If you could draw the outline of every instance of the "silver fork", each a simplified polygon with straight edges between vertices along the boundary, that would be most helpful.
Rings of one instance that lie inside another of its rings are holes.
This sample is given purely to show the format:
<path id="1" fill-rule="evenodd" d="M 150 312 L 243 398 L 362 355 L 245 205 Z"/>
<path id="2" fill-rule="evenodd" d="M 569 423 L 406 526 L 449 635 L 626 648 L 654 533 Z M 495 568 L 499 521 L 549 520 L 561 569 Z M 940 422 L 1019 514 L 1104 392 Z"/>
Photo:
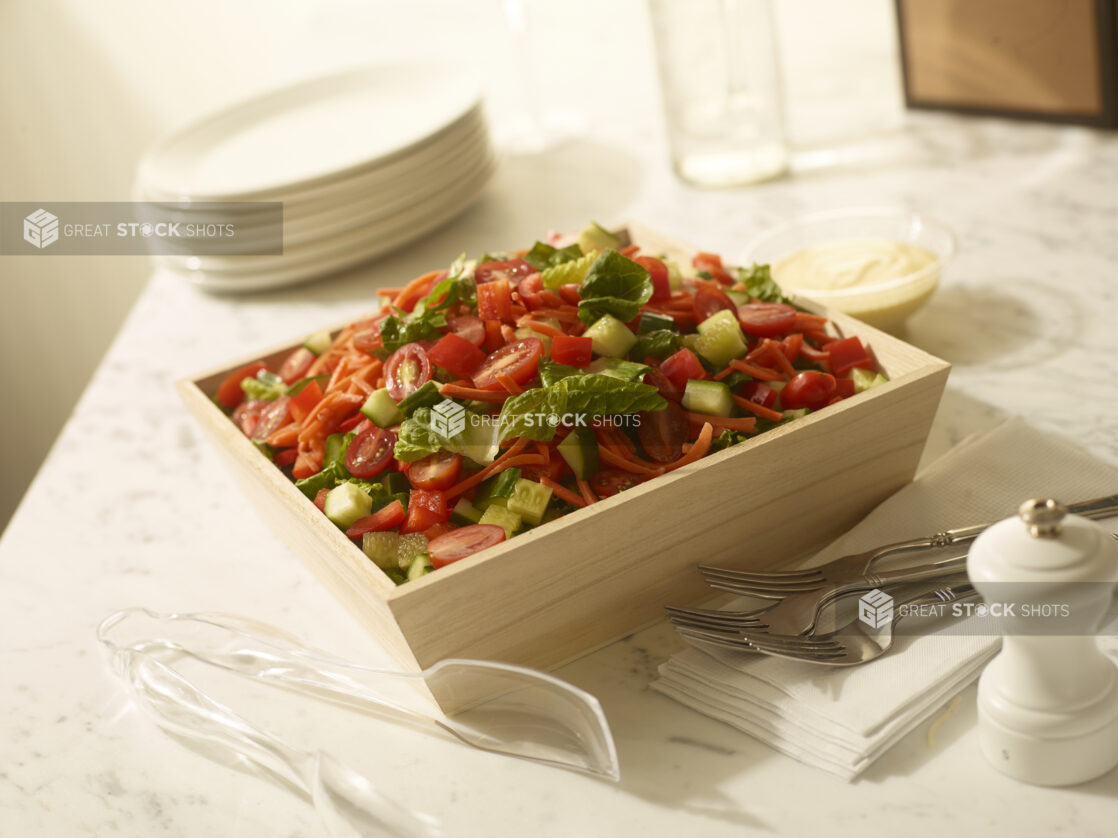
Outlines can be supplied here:
<path id="1" fill-rule="evenodd" d="M 878 573 L 842 584 L 834 584 L 824 589 L 788 595 L 763 609 L 744 612 L 736 611 L 666 606 L 668 618 L 677 629 L 688 628 L 713 631 L 732 636 L 747 631 L 752 634 L 805 635 L 812 632 L 822 610 L 849 596 L 858 596 L 875 588 L 888 588 L 901 583 L 940 579 L 965 569 L 966 554 L 943 559 L 931 564 L 908 569 Z"/>
<path id="2" fill-rule="evenodd" d="M 964 575 L 959 575 L 953 584 L 940 586 L 931 591 L 924 589 L 894 601 L 894 618 L 882 627 L 873 630 L 859 618 L 833 632 L 807 636 L 757 635 L 746 632 L 734 635 L 719 632 L 680 627 L 679 633 L 690 640 L 740 651 L 750 651 L 800 661 L 836 666 L 850 666 L 867 662 L 881 656 L 893 645 L 895 624 L 906 615 L 905 607 L 933 603 L 946 603 L 972 597 L 977 594 Z"/>
<path id="3" fill-rule="evenodd" d="M 873 587 L 905 580 L 896 576 L 885 579 L 874 575 L 874 564 L 884 558 L 969 543 L 991 525 L 981 524 L 968 527 L 946 530 L 929 536 L 898 542 L 836 559 L 821 566 L 799 570 L 767 572 L 700 566 L 700 570 L 712 588 L 741 595 L 777 599 L 792 595 L 825 589 L 848 582 L 870 579 Z M 1100 518 L 1118 514 L 1118 495 L 1111 495 L 1069 505 L 1069 512 L 1091 518 Z M 928 577 L 912 576 L 913 581 Z"/>

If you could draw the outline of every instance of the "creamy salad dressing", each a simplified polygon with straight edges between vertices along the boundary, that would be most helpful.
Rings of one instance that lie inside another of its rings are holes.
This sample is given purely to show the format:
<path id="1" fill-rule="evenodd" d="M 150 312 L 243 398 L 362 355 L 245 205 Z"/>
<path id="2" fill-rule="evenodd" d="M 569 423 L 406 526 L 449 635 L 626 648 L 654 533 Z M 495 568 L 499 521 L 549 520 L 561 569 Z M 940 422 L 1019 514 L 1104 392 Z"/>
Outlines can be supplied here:
<path id="1" fill-rule="evenodd" d="M 836 241 L 804 248 L 778 260 L 772 266 L 773 278 L 783 289 L 810 297 L 817 291 L 819 300 L 827 305 L 860 318 L 876 326 L 890 330 L 898 329 L 906 318 L 930 296 L 939 282 L 938 257 L 929 250 L 903 241 L 867 238 Z M 921 274 L 922 278 L 888 287 L 892 281 Z"/>

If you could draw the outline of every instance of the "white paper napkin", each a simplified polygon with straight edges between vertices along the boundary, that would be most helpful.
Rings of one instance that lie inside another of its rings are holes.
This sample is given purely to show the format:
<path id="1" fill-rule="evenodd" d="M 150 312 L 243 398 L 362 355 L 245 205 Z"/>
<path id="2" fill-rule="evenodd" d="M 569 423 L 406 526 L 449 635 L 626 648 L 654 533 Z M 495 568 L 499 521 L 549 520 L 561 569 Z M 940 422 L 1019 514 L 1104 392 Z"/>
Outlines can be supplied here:
<path id="1" fill-rule="evenodd" d="M 852 779 L 975 678 L 998 647 L 998 638 L 934 633 L 934 622 L 927 635 L 898 635 L 892 651 L 878 660 L 858 667 L 827 667 L 706 647 L 685 649 L 663 664 L 652 688 L 710 716 L 745 731 L 791 757 Z M 1054 497 L 1067 503 L 1118 492 L 1118 469 L 1096 460 L 1067 442 L 1037 432 L 1018 420 L 1007 421 L 993 430 L 964 441 L 918 475 L 917 479 L 877 507 L 856 527 L 814 557 L 809 564 L 818 564 L 845 554 L 947 528 L 992 521 L 1009 516 L 1026 497 Z"/>

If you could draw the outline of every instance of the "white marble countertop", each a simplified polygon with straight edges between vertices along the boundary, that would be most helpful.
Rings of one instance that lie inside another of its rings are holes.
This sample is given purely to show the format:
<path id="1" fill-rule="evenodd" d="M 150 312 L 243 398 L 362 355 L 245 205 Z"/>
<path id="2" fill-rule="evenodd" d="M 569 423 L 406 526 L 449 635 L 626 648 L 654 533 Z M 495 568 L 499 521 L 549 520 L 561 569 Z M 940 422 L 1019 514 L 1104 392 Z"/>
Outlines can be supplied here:
<path id="1" fill-rule="evenodd" d="M 468 216 L 431 237 L 419 252 L 403 253 L 326 283 L 239 299 L 209 297 L 166 277 L 154 277 L 105 359 L 0 543 L 0 834 L 14 836 L 321 836 L 313 809 L 276 787 L 210 761 L 161 734 L 129 705 L 95 649 L 93 627 L 110 611 L 137 603 L 162 611 L 226 610 L 281 624 L 318 646 L 375 661 L 381 652 L 256 515 L 170 389 L 174 380 L 359 312 L 369 306 L 374 290 L 467 251 L 522 244 L 551 229 L 632 217 L 733 258 L 760 229 L 803 211 L 855 205 L 901 204 L 917 207 L 947 222 L 957 232 L 960 248 L 939 292 L 910 325 L 909 340 L 955 364 L 926 456 L 933 456 L 1004 414 L 1018 415 L 1043 430 L 1075 439 L 1100 458 L 1118 464 L 1118 237 L 1118 138 L 1077 129 L 923 116 L 883 143 L 871 164 L 806 175 L 744 190 L 708 193 L 687 189 L 668 174 L 657 128 L 613 135 L 608 131 L 531 157 L 506 157 L 492 187 Z M 1079 788 L 1056 790 L 1021 787 L 986 767 L 977 749 L 973 689 L 929 737 L 929 723 L 908 737 L 853 785 L 802 765 L 646 689 L 656 667 L 677 645 L 671 631 L 662 624 L 562 668 L 559 674 L 600 697 L 616 737 L 623 775 L 619 785 L 478 752 L 443 737 L 286 697 L 245 692 L 234 705 L 302 744 L 316 743 L 346 760 L 399 800 L 440 816 L 451 836 L 781 835 L 1114 835 L 1118 771 Z"/>

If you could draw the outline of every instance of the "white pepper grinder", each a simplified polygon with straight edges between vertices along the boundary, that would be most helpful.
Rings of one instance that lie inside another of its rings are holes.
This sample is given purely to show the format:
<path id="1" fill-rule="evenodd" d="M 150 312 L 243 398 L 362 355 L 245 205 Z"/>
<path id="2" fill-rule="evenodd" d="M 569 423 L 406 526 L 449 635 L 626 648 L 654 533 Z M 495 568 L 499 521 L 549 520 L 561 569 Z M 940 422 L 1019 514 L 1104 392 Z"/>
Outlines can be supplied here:
<path id="1" fill-rule="evenodd" d="M 1068 514 L 1065 506 L 1055 500 L 1031 500 L 1021 504 L 1018 516 L 995 524 L 975 540 L 967 559 L 968 575 L 1005 634 L 1002 650 L 983 671 L 978 688 L 979 739 L 984 756 L 1000 771 L 1022 782 L 1050 786 L 1072 785 L 1098 777 L 1118 765 L 1118 666 L 1100 650 L 1095 633 L 1110 604 L 1118 576 L 1118 545 L 1103 528 L 1083 517 Z"/>

